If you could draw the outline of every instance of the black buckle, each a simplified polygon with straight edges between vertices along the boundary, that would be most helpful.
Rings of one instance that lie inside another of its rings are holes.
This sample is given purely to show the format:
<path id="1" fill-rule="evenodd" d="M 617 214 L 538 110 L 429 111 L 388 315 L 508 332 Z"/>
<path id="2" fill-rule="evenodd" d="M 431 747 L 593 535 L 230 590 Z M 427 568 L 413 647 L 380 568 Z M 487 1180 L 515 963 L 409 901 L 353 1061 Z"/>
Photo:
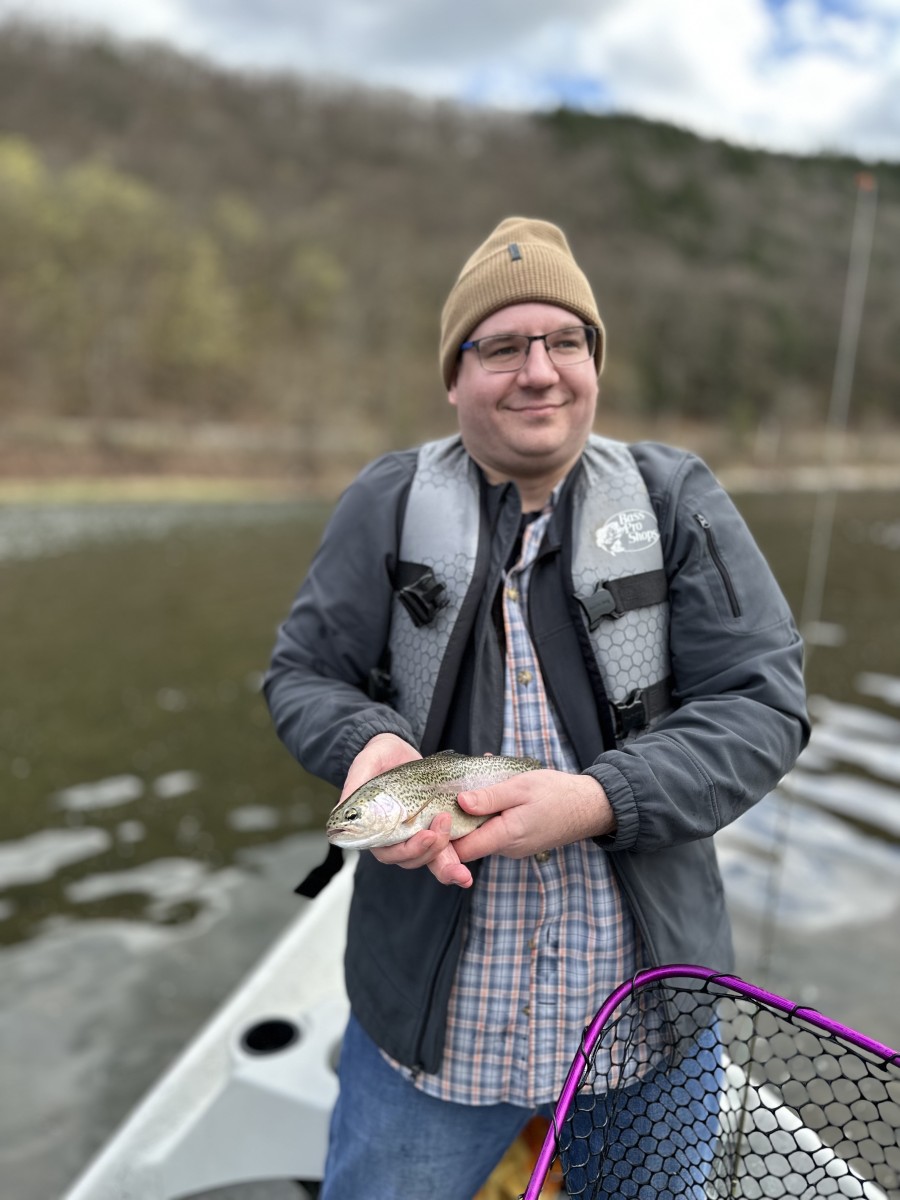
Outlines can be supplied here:
<path id="1" fill-rule="evenodd" d="M 589 630 L 593 633 L 603 618 L 608 616 L 616 618 L 622 615 L 621 611 L 617 608 L 617 600 L 604 584 L 598 583 L 593 593 L 586 597 L 575 596 L 587 618 Z"/>
<path id="2" fill-rule="evenodd" d="M 416 626 L 421 627 L 431 622 L 439 610 L 446 606 L 450 600 L 441 594 L 445 591 L 445 585 L 437 580 L 431 569 L 426 569 L 419 578 L 398 590 L 397 597 L 404 606 Z"/>
<path id="3" fill-rule="evenodd" d="M 641 689 L 635 689 L 624 701 L 611 705 L 615 720 L 616 732 L 619 737 L 626 737 L 630 732 L 642 730 L 648 723 L 648 717 L 645 705 L 644 694 Z"/>
<path id="4" fill-rule="evenodd" d="M 367 691 L 368 697 L 377 703 L 391 704 L 396 694 L 396 690 L 389 671 L 382 666 L 376 666 L 370 670 L 368 676 Z"/>

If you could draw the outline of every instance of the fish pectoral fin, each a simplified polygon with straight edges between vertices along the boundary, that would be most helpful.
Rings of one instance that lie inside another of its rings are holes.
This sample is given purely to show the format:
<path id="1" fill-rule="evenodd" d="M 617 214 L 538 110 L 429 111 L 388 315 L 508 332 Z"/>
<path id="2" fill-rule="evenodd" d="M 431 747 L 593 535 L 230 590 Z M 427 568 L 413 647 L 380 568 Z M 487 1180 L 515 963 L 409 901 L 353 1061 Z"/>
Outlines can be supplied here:
<path id="1" fill-rule="evenodd" d="M 409 825 L 427 807 L 429 800 L 425 800 L 419 807 L 414 810 L 400 822 L 401 826 Z"/>

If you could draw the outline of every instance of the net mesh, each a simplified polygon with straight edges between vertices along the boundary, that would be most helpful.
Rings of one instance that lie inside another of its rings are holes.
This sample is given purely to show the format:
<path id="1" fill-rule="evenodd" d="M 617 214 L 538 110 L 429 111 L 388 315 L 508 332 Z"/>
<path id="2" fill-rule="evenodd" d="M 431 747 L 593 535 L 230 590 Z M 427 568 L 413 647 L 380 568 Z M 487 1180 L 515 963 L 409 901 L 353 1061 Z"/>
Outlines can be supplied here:
<path id="1" fill-rule="evenodd" d="M 666 977 L 632 988 L 601 1023 L 600 1015 L 587 1032 L 569 1080 L 579 1080 L 567 1103 L 565 1090 L 546 1144 L 559 1159 L 567 1195 L 582 1197 L 635 1197 L 640 1200 L 803 1197 L 860 1197 L 866 1200 L 900 1200 L 900 1060 L 894 1052 L 816 1014 L 746 984 L 744 994 L 709 971 L 706 978 Z M 524 1200 L 540 1195 L 540 1160 Z"/>

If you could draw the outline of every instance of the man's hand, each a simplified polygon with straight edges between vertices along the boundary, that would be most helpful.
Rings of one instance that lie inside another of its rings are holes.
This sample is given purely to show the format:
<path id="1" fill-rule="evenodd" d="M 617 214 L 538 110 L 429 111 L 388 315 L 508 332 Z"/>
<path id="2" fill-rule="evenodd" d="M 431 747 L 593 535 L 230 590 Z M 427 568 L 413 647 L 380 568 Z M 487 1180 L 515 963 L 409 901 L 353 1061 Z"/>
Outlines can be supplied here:
<path id="1" fill-rule="evenodd" d="M 477 829 L 454 842 L 453 846 L 461 862 L 467 862 L 492 854 L 520 858 L 577 841 L 611 833 L 615 828 L 615 818 L 603 787 L 590 776 L 550 770 L 541 770 L 517 775 L 503 782 L 473 791 L 461 793 L 458 798 L 461 808 L 473 815 L 494 815 Z"/>

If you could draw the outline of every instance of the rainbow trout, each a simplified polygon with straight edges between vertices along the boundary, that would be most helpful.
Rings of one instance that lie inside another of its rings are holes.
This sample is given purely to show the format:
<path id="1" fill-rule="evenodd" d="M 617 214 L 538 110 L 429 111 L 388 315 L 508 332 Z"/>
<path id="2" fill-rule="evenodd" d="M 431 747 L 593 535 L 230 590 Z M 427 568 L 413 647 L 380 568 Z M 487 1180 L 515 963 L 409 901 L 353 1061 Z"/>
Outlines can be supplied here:
<path id="1" fill-rule="evenodd" d="M 434 817 L 443 811 L 452 813 L 451 838 L 455 839 L 475 829 L 488 818 L 465 813 L 456 801 L 458 793 L 499 783 L 517 774 L 543 768 L 538 759 L 488 755 L 483 757 L 466 755 L 450 750 L 399 765 L 376 776 L 352 793 L 332 811 L 325 825 L 328 842 L 343 848 L 366 849 L 396 844 L 429 827 Z"/>

